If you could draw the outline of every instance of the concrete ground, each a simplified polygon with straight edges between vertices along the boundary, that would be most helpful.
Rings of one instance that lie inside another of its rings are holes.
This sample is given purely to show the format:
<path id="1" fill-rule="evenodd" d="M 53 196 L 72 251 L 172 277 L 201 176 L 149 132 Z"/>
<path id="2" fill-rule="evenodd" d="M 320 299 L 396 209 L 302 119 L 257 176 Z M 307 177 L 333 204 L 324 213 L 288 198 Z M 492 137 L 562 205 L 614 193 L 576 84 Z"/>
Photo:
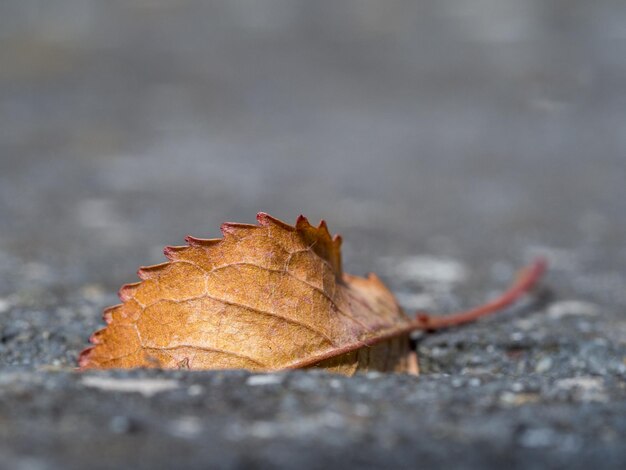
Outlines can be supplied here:
<path id="1" fill-rule="evenodd" d="M 626 457 L 626 58 L 626 9 L 621 1 L 372 1 L 240 0 L 231 2 L 57 1 L 19 0 L 0 4 L 0 456 L 0 468 L 347 468 L 624 468 Z M 387 282 L 408 312 L 420 309 L 444 313 L 483 302 L 505 287 L 518 267 L 538 253 L 548 256 L 552 268 L 541 289 L 519 306 L 469 326 L 416 338 L 423 376 L 373 375 L 342 378 L 317 371 L 253 376 L 245 372 L 73 371 L 77 357 L 121 284 L 134 281 L 137 267 L 163 261 L 162 246 L 182 243 L 184 236 L 217 237 L 221 221 L 252 222 L 260 209 L 291 222 L 302 212 L 314 221 L 323 218 L 344 237 L 345 270 L 359 275 L 374 270 Z"/>

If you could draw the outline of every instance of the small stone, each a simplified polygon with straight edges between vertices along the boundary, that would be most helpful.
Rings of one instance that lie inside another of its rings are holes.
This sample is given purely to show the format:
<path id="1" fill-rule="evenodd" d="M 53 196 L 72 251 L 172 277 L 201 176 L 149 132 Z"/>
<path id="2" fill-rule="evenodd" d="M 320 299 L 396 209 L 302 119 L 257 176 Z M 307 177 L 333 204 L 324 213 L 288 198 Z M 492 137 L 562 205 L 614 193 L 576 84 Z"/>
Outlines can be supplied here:
<path id="1" fill-rule="evenodd" d="M 520 439 L 520 444 L 525 447 L 534 448 L 540 448 L 549 447 L 554 444 L 557 437 L 552 429 L 546 428 L 538 428 L 536 429 L 529 429 L 523 433 Z"/>
<path id="2" fill-rule="evenodd" d="M 357 403 L 354 408 L 354 413 L 356 416 L 363 417 L 367 417 L 371 416 L 372 413 L 370 407 L 362 403 Z"/>
<path id="3" fill-rule="evenodd" d="M 109 422 L 109 429 L 114 433 L 118 434 L 122 434 L 130 432 L 133 428 L 131 420 L 126 416 L 114 416 Z"/>
<path id="4" fill-rule="evenodd" d="M 513 341 L 518 342 L 523 340 L 524 338 L 524 333 L 520 332 L 514 332 L 510 334 L 510 339 Z"/>
<path id="5" fill-rule="evenodd" d="M 533 393 L 518 393 L 504 392 L 500 397 L 500 401 L 503 405 L 512 406 L 520 406 L 529 403 L 533 403 L 539 401 L 540 395 Z"/>
<path id="6" fill-rule="evenodd" d="M 342 385 L 341 381 L 337 379 L 331 379 L 329 382 L 329 386 L 334 389 L 340 389 Z"/>
<path id="7" fill-rule="evenodd" d="M 174 380 L 162 379 L 133 379 L 135 378 L 121 379 L 108 377 L 90 376 L 83 376 L 81 382 L 85 387 L 94 388 L 104 391 L 133 393 L 131 392 L 139 393 L 146 397 L 150 397 L 158 393 L 167 391 L 179 388 L 179 382 Z"/>
<path id="8" fill-rule="evenodd" d="M 283 381 L 283 376 L 276 375 L 272 374 L 265 374 L 261 375 L 253 375 L 249 377 L 246 381 L 246 385 L 251 386 L 261 386 L 281 384 Z"/>
<path id="9" fill-rule="evenodd" d="M 178 437 L 187 438 L 193 438 L 202 431 L 202 421 L 198 418 L 194 416 L 185 416 L 171 422 L 169 428 L 171 434 Z"/>
<path id="10" fill-rule="evenodd" d="M 205 393 L 205 389 L 202 385 L 196 384 L 192 384 L 187 390 L 187 394 L 190 396 L 199 396 Z"/>
<path id="11" fill-rule="evenodd" d="M 469 385 L 473 387 L 476 387 L 480 386 L 482 382 L 481 381 L 479 378 L 474 377 L 469 380 Z"/>
<path id="12" fill-rule="evenodd" d="M 595 377 L 574 377 L 572 378 L 562 379 L 556 382 L 556 387 L 563 390 L 573 390 L 576 398 L 581 401 L 594 402 L 605 402 L 609 400 L 605 390 L 603 380 Z"/>
<path id="13" fill-rule="evenodd" d="M 456 377 L 452 379 L 451 383 L 454 388 L 458 388 L 462 386 L 464 382 L 464 381 L 462 378 Z"/>
<path id="14" fill-rule="evenodd" d="M 547 316 L 553 319 L 559 319 L 565 316 L 596 316 L 599 314 L 599 310 L 597 306 L 591 303 L 577 300 L 567 300 L 553 303 L 548 309 Z"/>
<path id="15" fill-rule="evenodd" d="M 538 373 L 544 373 L 551 369 L 553 363 L 552 359 L 548 357 L 544 357 L 537 363 L 535 367 L 535 371 Z"/>

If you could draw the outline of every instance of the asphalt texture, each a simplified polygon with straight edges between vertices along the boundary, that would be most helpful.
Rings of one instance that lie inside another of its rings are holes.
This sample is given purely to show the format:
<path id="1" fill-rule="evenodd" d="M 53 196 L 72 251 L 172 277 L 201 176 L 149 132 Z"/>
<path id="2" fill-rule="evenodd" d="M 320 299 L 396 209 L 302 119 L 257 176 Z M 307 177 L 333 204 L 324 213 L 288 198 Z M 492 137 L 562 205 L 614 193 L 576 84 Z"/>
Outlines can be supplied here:
<path id="1" fill-rule="evenodd" d="M 626 10 L 621 2 L 447 1 L 323 2 L 264 0 L 227 2 L 26 1 L 2 2 L 0 9 L 0 469 L 97 468 L 624 468 L 626 461 L 626 57 Z M 163 262 L 162 247 L 182 243 L 185 235 L 215 237 L 222 221 L 252 222 L 258 210 L 292 222 L 301 213 L 344 235 L 344 270 L 356 274 L 377 271 L 407 311 L 450 312 L 484 302 L 505 288 L 519 267 L 537 255 L 547 256 L 551 269 L 539 288 L 514 308 L 462 328 L 415 336 L 422 376 L 372 374 L 346 378 L 312 370 L 254 376 L 246 372 L 121 371 L 75 372 L 76 359 L 92 331 L 102 326 L 101 309 L 118 302 L 115 293 L 123 283 L 134 282 L 137 267 Z"/>

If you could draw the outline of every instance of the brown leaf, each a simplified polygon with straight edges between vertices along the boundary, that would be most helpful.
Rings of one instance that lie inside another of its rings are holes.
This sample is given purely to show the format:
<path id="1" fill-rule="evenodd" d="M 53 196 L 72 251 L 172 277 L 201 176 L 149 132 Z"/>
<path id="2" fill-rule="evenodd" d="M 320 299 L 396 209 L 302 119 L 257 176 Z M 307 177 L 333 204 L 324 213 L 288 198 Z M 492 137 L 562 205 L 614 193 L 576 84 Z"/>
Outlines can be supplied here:
<path id="1" fill-rule="evenodd" d="M 104 315 L 107 327 L 94 333 L 90 339 L 94 346 L 82 352 L 78 362 L 81 368 L 123 368 L 146 367 L 202 369 L 243 369 L 266 371 L 291 368 L 320 367 L 347 375 L 364 370 L 416 372 L 416 362 L 410 350 L 408 335 L 414 329 L 433 329 L 472 320 L 502 306 L 497 304 L 457 315 L 461 320 L 455 321 L 452 315 L 446 322 L 422 315 L 413 320 L 402 311 L 392 294 L 374 273 L 364 278 L 341 273 L 340 236 L 332 239 L 324 221 L 316 228 L 300 215 L 294 228 L 262 212 L 257 215 L 259 225 L 227 223 L 221 226 L 224 239 L 199 239 L 187 237 L 188 246 L 166 248 L 165 253 L 170 262 L 138 270 L 141 282 L 123 286 L 119 293 L 122 304 L 106 309 Z M 510 303 L 533 284 L 543 269 L 534 269 L 533 276 L 507 294 L 503 305 Z"/>

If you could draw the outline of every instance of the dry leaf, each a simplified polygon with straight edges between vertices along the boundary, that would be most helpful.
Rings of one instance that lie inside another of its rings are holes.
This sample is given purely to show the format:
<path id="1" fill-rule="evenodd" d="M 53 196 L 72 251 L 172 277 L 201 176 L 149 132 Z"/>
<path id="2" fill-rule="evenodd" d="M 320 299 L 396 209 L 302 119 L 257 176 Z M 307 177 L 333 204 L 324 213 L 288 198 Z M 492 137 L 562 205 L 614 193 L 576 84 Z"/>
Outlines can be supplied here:
<path id="1" fill-rule="evenodd" d="M 257 215 L 259 225 L 226 223 L 221 226 L 224 239 L 201 239 L 187 237 L 188 246 L 165 248 L 168 263 L 139 269 L 140 282 L 123 286 L 119 294 L 123 303 L 105 310 L 104 317 L 108 326 L 92 335 L 90 339 L 94 346 L 82 352 L 78 363 L 81 368 L 123 368 L 146 367 L 202 369 L 243 369 L 266 371 L 292 368 L 319 367 L 349 375 L 357 371 L 375 370 L 379 371 L 416 372 L 416 361 L 409 345 L 409 332 L 418 329 L 434 329 L 469 321 L 508 305 L 534 284 L 545 268 L 544 261 L 538 261 L 503 298 L 478 309 L 442 318 L 419 315 L 414 320 L 402 311 L 392 294 L 374 273 L 365 278 L 344 274 L 341 269 L 340 236 L 332 238 L 324 221 L 316 228 L 300 215 L 294 228 L 262 212 Z"/>

